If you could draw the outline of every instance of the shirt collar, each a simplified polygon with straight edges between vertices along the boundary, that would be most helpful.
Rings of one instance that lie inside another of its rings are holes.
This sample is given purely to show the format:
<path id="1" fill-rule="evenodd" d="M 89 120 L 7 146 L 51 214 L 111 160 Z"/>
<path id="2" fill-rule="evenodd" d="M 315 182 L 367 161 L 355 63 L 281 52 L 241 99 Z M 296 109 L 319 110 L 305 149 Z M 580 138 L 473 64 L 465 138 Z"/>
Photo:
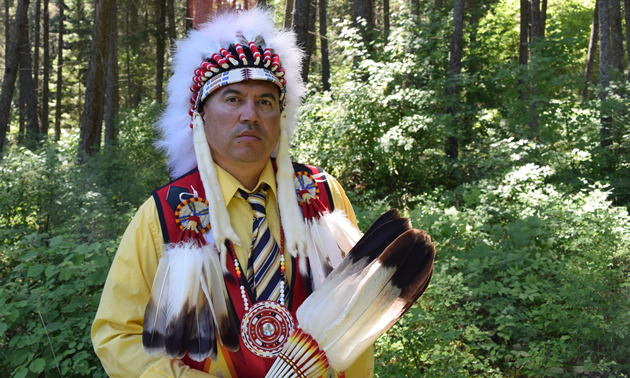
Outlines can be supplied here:
<path id="1" fill-rule="evenodd" d="M 269 190 L 273 192 L 276 196 L 276 182 L 273 167 L 270 158 L 267 162 L 263 170 L 260 175 L 256 188 L 252 191 L 245 189 L 243 185 L 233 176 L 215 163 L 214 163 L 217 170 L 217 175 L 218 181 L 223 193 L 224 202 L 227 206 L 239 188 L 248 193 L 252 193 L 257 192 L 263 183 L 269 185 Z"/>

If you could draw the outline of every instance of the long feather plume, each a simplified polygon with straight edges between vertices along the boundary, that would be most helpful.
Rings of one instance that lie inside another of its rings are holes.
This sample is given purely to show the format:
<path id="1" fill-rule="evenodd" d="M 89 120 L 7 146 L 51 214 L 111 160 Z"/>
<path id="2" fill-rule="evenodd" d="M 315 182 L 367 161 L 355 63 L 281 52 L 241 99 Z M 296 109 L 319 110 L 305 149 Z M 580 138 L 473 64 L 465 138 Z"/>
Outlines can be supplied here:
<path id="1" fill-rule="evenodd" d="M 168 302 L 168 283 L 167 278 L 169 270 L 168 258 L 165 252 L 160 259 L 154 280 L 152 289 L 149 301 L 145 310 L 143 325 L 143 344 L 146 350 L 149 355 L 154 355 L 164 350 L 164 333 L 166 326 L 167 316 L 166 312 L 167 306 L 164 304 Z"/>
<path id="2" fill-rule="evenodd" d="M 224 282 L 221 264 L 210 235 L 208 235 L 209 243 L 201 247 L 195 243 L 181 242 L 167 247 L 159 262 L 150 298 L 145 311 L 143 330 L 143 344 L 148 354 L 152 355 L 165 352 L 171 358 L 182 358 L 187 352 L 194 361 L 202 361 L 209 357 L 216 361 L 218 349 L 217 344 L 217 333 L 221 342 L 229 351 L 237 351 L 239 347 L 238 318 L 227 293 L 227 289 Z"/>
<path id="3" fill-rule="evenodd" d="M 299 367 L 306 377 L 315 377 L 304 370 L 313 369 L 315 375 L 328 364 L 337 371 L 344 371 L 381 335 L 389 329 L 413 304 L 427 288 L 432 274 L 435 249 L 425 231 L 411 229 L 409 219 L 401 218 L 397 211 L 391 210 L 379 218 L 339 265 L 307 299 L 296 312 L 299 328 L 290 339 L 282 353 L 284 357 L 277 360 L 271 370 L 277 373 L 267 374 L 269 378 L 288 378 L 296 374 L 293 367 L 287 369 L 286 365 Z M 306 353 L 313 353 L 313 349 L 322 353 L 305 358 Z"/>
<path id="4" fill-rule="evenodd" d="M 311 225 L 308 226 L 309 231 L 305 234 L 307 242 L 306 254 L 308 258 L 310 269 L 310 279 L 313 289 L 317 288 L 331 272 L 333 268 L 329 261 L 325 260 L 325 256 L 322 256 L 323 251 L 317 250 L 322 247 L 314 240 L 313 233 L 311 230 Z"/>
<path id="5" fill-rule="evenodd" d="M 206 296 L 212 305 L 213 316 L 218 328 L 221 344 L 229 351 L 236 352 L 239 348 L 239 330 L 240 326 L 236 312 L 230 299 L 224 279 L 233 279 L 231 275 L 223 275 L 220 261 L 215 251 L 208 251 L 206 254 L 208 270 L 206 274 L 202 276 L 202 287 Z"/>

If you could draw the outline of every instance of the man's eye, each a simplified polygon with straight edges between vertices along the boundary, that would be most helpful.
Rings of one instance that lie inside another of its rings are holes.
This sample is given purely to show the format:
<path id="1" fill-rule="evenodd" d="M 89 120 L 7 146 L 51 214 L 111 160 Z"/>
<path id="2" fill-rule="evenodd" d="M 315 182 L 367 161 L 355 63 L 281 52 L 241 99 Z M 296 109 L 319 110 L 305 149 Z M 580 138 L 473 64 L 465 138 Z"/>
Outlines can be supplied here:
<path id="1" fill-rule="evenodd" d="M 229 97 L 228 99 L 227 97 L 227 102 L 229 102 L 233 103 L 238 102 L 238 98 L 234 97 Z"/>

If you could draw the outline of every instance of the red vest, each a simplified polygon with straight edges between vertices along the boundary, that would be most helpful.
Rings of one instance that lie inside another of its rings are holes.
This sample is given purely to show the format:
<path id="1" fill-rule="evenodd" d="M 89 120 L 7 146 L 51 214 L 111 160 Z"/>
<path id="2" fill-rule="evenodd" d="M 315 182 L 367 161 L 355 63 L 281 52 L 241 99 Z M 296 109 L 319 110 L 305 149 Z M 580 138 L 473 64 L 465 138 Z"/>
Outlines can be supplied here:
<path id="1" fill-rule="evenodd" d="M 175 220 L 175 211 L 180 202 L 180 193 L 192 193 L 191 185 L 198 193 L 199 197 L 206 198 L 198 170 L 196 168 L 165 186 L 156 190 L 152 193 L 156 204 L 163 236 L 165 243 L 175 242 L 180 234 L 180 230 Z M 240 378 L 263 378 L 275 360 L 256 356 L 247 349 L 241 339 L 239 352 L 231 353 L 223 349 L 227 363 L 233 368 L 233 372 Z M 305 283 L 299 271 L 296 258 L 291 258 L 291 269 L 292 275 L 290 285 L 291 291 L 286 306 L 295 315 L 296 310 L 311 292 L 310 283 Z M 226 283 L 232 302 L 239 318 L 243 318 L 245 312 L 235 271 L 233 264 L 227 264 L 228 270 L 234 279 Z M 334 210 L 333 202 L 327 182 L 318 183 L 320 200 L 330 211 Z M 186 355 L 183 359 L 184 363 L 195 369 L 208 372 L 211 364 L 211 360 L 200 362 L 193 361 Z M 323 172 L 321 168 L 293 163 L 295 172 L 307 172 L 313 175 Z"/>

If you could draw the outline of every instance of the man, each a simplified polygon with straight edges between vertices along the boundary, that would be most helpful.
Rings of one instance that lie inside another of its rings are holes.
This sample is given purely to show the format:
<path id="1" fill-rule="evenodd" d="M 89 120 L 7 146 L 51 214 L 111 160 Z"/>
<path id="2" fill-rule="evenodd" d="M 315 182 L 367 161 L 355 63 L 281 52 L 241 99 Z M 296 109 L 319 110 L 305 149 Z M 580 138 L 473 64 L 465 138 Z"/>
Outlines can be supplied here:
<path id="1" fill-rule="evenodd" d="M 356 226 L 354 212 L 342 189 L 336 181 L 315 167 L 291 164 L 288 153 L 290 136 L 297 126 L 296 113 L 304 89 L 300 73 L 301 52 L 297 47 L 293 33 L 274 29 L 272 12 L 256 9 L 239 13 L 223 13 L 181 42 L 174 58 L 174 73 L 168 84 L 169 101 L 165 113 L 156 125 L 163 137 L 157 144 L 168 156 L 172 182 L 156 191 L 140 208 L 126 231 L 109 273 L 92 330 L 93 347 L 110 377 L 264 377 L 278 351 L 259 347 L 260 340 L 237 327 L 247 321 L 258 304 L 269 304 L 282 314 L 295 311 L 314 286 L 316 266 L 306 267 L 309 231 L 304 219 L 324 210 L 343 210 Z M 373 351 L 370 347 L 345 373 L 345 377 L 371 377 L 373 373 Z M 262 332 L 274 336 L 284 323 L 262 326 Z M 171 289 L 180 283 L 185 287 L 175 295 Z M 182 263 L 180 256 L 197 256 L 189 261 Z M 225 294 L 226 300 L 222 303 L 215 298 Z M 198 324 L 209 323 L 210 330 Z"/>

